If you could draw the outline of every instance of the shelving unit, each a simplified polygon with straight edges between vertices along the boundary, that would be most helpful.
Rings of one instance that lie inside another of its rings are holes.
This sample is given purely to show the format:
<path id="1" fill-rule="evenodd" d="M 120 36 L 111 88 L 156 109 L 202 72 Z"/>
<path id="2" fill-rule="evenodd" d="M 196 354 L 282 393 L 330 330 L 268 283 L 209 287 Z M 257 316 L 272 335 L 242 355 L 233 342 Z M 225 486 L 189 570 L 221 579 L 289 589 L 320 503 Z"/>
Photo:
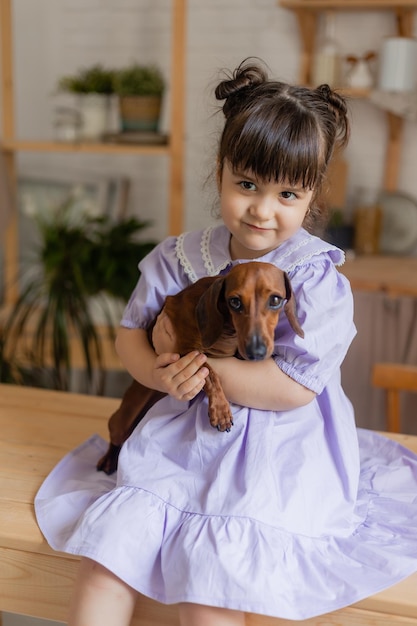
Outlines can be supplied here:
<path id="1" fill-rule="evenodd" d="M 294 12 L 297 19 L 303 46 L 300 63 L 299 80 L 301 84 L 309 84 L 311 80 L 312 65 L 320 14 L 329 11 L 391 11 L 396 21 L 396 29 L 398 36 L 413 37 L 413 23 L 414 13 L 417 8 L 417 0 L 279 0 L 280 5 Z M 395 191 L 398 184 L 399 167 L 403 132 L 403 119 L 388 111 L 387 115 L 388 131 L 388 139 L 385 159 L 384 186 L 387 191 Z M 365 98 L 370 94 L 367 90 L 358 90 L 350 89 L 345 91 L 349 96 Z"/>
<path id="2" fill-rule="evenodd" d="M 3 153 L 12 190 L 16 188 L 16 174 L 15 155 L 19 152 L 44 152 L 141 155 L 157 156 L 164 155 L 168 157 L 170 164 L 169 199 L 168 216 L 168 234 L 179 234 L 183 229 L 183 170 L 185 67 L 186 17 L 186 0 L 172 0 L 171 79 L 170 83 L 171 111 L 170 135 L 167 145 L 131 145 L 107 143 L 67 143 L 48 141 L 26 141 L 17 139 L 15 133 L 15 99 L 14 90 L 12 0 L 0 0 L 0 10 L 1 100 L 2 132 L 0 142 L 0 149 Z M 5 236 L 4 245 L 4 262 L 5 306 L 13 303 L 18 295 L 18 287 L 16 279 L 18 272 L 18 251 L 19 247 L 18 234 L 17 211 L 16 206 Z"/>

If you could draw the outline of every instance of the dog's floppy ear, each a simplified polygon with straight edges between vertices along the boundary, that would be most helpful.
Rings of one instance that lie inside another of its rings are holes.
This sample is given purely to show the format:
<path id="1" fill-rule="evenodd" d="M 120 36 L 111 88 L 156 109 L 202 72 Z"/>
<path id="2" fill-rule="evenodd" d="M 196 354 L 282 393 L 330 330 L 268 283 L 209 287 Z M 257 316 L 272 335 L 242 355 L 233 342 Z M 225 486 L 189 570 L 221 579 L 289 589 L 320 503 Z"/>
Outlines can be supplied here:
<path id="1" fill-rule="evenodd" d="M 224 287 L 225 277 L 219 277 L 210 285 L 200 298 L 196 307 L 196 317 L 199 330 L 204 348 L 208 348 L 214 344 L 221 334 L 225 323 L 228 318 L 228 310 L 224 303 Z"/>
<path id="2" fill-rule="evenodd" d="M 286 299 L 287 301 L 284 307 L 285 312 L 287 316 L 289 322 L 292 328 L 296 334 L 303 338 L 304 336 L 304 332 L 301 327 L 298 320 L 296 313 L 296 304 L 290 281 L 288 276 L 286 272 L 283 272 L 286 292 Z"/>

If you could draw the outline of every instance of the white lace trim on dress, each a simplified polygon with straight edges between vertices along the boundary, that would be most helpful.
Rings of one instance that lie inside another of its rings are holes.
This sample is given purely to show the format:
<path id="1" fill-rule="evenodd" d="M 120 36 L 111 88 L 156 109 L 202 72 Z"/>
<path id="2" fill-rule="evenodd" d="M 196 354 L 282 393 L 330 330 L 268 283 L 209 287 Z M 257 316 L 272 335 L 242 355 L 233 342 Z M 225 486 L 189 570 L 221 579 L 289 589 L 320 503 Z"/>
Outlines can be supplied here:
<path id="1" fill-rule="evenodd" d="M 308 261 L 319 253 L 317 250 L 316 252 L 312 252 L 308 254 L 303 257 L 300 257 L 297 261 L 293 263 L 288 267 L 286 271 L 289 272 L 293 271 L 297 266 L 302 265 L 307 261 Z M 345 260 L 345 256 L 344 255 L 340 262 L 334 262 L 334 265 L 338 267 L 344 264 Z"/>
<path id="2" fill-rule="evenodd" d="M 216 276 L 226 267 L 232 262 L 228 260 L 221 263 L 216 267 L 210 252 L 211 235 L 214 228 L 212 225 L 202 231 L 201 243 L 200 246 L 201 256 L 207 276 Z M 191 261 L 185 251 L 185 238 L 187 234 L 193 234 L 191 233 L 183 233 L 177 237 L 175 248 L 176 255 L 184 271 L 192 283 L 196 282 L 199 278 L 195 271 Z"/>
<path id="3" fill-rule="evenodd" d="M 303 256 L 297 256 L 296 260 L 291 263 L 286 269 L 287 272 L 291 272 L 297 267 L 304 264 L 307 261 L 324 251 L 329 251 L 326 247 L 326 249 L 318 249 L 312 250 Z M 293 255 L 297 251 L 308 244 L 309 244 L 311 240 L 311 235 L 310 237 L 306 237 L 300 241 L 294 246 L 289 249 L 280 259 L 281 262 L 288 257 Z M 344 251 L 338 250 L 341 254 L 341 258 L 339 262 L 333 261 L 336 266 L 340 266 L 344 264 L 345 260 L 345 256 Z"/>
<path id="4" fill-rule="evenodd" d="M 175 248 L 175 252 L 178 259 L 186 274 L 189 278 L 192 283 L 196 282 L 198 280 L 196 275 L 190 262 L 185 253 L 184 246 L 184 240 L 187 233 L 183 233 L 177 237 Z"/>
<path id="5" fill-rule="evenodd" d="M 201 245 L 201 249 L 202 259 L 204 263 L 204 267 L 205 267 L 209 276 L 214 275 L 215 270 L 213 262 L 210 253 L 209 246 L 210 242 L 211 234 L 213 227 L 207 227 L 202 234 Z"/>
<path id="6" fill-rule="evenodd" d="M 186 255 L 185 246 L 185 240 L 187 235 L 191 236 L 194 233 L 188 232 L 179 235 L 176 240 L 175 249 L 176 255 L 186 275 L 192 283 L 196 282 L 200 276 L 200 261 L 202 261 L 207 276 L 217 276 L 225 268 L 231 264 L 231 260 L 227 259 L 223 261 L 216 266 L 211 252 L 212 246 L 212 234 L 215 229 L 213 225 L 202 230 L 200 246 L 201 258 L 193 260 L 197 265 L 195 270 L 192 260 Z M 307 234 L 299 241 L 289 246 L 288 250 L 283 254 L 278 251 L 278 255 L 274 262 L 285 271 L 290 272 L 302 265 L 323 252 L 330 252 L 336 249 L 340 255 L 339 260 L 333 259 L 335 266 L 341 266 L 345 261 L 345 256 L 343 251 L 337 249 L 332 246 L 329 247 L 322 242 L 322 245 L 314 249 L 304 250 L 305 254 L 302 254 L 302 249 L 310 244 L 312 235 Z M 288 264 L 286 267 L 286 260 Z"/>

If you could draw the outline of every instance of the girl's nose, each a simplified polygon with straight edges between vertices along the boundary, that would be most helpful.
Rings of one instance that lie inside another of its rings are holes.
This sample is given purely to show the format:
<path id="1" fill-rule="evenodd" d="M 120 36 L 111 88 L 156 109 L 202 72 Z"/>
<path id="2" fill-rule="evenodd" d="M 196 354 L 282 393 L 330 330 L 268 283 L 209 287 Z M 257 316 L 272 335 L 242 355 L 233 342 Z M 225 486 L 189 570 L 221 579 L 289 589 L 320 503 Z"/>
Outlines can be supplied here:
<path id="1" fill-rule="evenodd" d="M 252 204 L 250 208 L 251 214 L 255 217 L 262 220 L 266 220 L 270 218 L 274 215 L 275 211 L 275 206 L 276 200 L 266 196 L 265 197 L 257 198 Z"/>

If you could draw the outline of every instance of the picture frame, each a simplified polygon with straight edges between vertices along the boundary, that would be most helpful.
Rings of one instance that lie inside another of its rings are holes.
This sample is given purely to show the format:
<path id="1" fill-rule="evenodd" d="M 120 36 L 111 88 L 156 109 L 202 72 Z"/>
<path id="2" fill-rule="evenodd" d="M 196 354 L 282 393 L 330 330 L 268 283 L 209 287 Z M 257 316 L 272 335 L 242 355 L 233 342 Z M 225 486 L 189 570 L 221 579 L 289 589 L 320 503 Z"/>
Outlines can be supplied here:
<path id="1" fill-rule="evenodd" d="M 98 215 L 106 215 L 116 220 L 123 218 L 126 212 L 130 184 L 128 178 L 124 177 L 107 178 L 93 175 L 81 176 L 61 173 L 57 175 L 28 174 L 19 175 L 17 189 L 17 201 L 20 213 L 28 215 L 35 212 L 42 212 L 55 209 L 72 195 L 85 200 L 87 204 L 91 203 L 91 210 Z"/>

